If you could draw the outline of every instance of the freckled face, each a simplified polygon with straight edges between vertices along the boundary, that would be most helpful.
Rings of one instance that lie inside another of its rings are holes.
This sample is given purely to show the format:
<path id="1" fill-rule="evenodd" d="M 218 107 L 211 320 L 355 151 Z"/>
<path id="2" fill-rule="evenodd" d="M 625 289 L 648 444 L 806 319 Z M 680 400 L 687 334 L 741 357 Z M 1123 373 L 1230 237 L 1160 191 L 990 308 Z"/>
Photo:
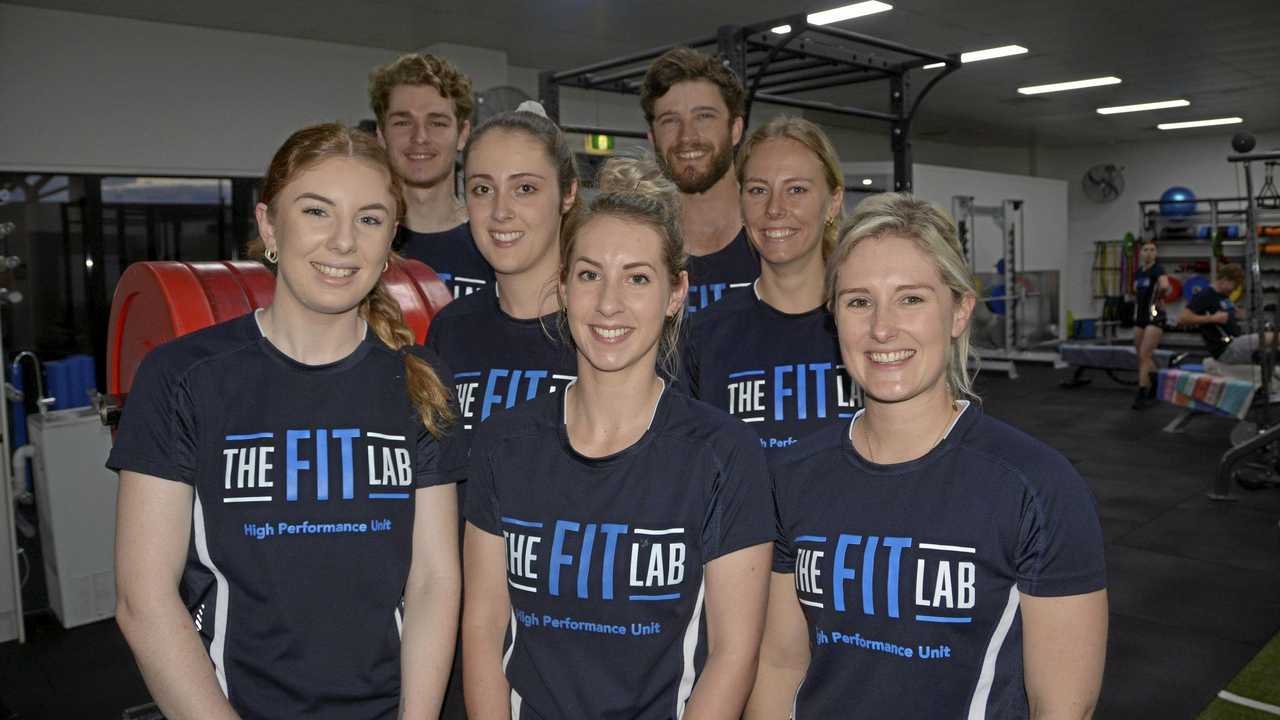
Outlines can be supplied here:
<path id="1" fill-rule="evenodd" d="M 264 204 L 257 205 L 257 220 L 266 248 L 278 252 L 276 300 L 294 301 L 317 313 L 336 314 L 354 310 L 380 279 L 396 227 L 396 200 L 390 189 L 390 178 L 384 169 L 362 160 L 342 157 L 327 159 L 299 174 L 280 191 L 270 208 Z"/>

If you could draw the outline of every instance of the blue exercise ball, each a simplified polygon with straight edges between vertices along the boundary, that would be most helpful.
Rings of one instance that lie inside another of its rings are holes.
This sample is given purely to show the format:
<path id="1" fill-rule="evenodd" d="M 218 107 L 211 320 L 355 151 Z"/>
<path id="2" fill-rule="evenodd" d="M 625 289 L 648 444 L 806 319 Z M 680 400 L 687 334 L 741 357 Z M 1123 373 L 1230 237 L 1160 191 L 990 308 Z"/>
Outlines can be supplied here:
<path id="1" fill-rule="evenodd" d="M 990 293 L 987 297 L 1000 299 L 988 300 L 986 302 L 989 311 L 996 315 L 1004 315 L 1006 311 L 1005 296 L 1006 296 L 1005 285 L 1001 283 L 993 286 Z"/>
<path id="2" fill-rule="evenodd" d="M 1168 189 L 1160 196 L 1160 213 L 1165 216 L 1178 217 L 1192 215 L 1196 210 L 1195 195 L 1190 189 L 1179 186 L 1175 186 Z"/>

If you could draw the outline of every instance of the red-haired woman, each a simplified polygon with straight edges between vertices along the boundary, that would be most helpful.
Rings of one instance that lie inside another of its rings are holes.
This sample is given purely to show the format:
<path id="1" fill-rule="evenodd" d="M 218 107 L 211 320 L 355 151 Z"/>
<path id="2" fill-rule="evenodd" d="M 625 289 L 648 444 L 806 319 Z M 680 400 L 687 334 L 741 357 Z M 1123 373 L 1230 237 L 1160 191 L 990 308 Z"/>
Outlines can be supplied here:
<path id="1" fill-rule="evenodd" d="M 321 125 L 296 132 L 278 150 L 268 169 L 257 214 L 260 237 L 249 250 L 265 259 L 277 273 L 271 306 L 177 339 L 149 353 L 139 370 L 107 465 L 121 474 L 117 534 L 118 621 L 155 700 L 168 718 L 359 718 L 426 717 L 438 712 L 454 648 L 460 590 L 454 476 L 440 444 L 453 414 L 435 357 L 420 349 L 381 282 L 404 201 L 384 152 L 371 137 L 338 125 Z"/>

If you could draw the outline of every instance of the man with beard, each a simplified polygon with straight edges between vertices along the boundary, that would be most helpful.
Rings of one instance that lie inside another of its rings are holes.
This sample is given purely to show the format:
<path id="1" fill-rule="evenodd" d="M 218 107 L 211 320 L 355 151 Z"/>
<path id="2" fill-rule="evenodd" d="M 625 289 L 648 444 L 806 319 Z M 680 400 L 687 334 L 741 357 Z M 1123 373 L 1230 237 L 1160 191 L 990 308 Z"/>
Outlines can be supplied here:
<path id="1" fill-rule="evenodd" d="M 688 258 L 689 285 L 688 310 L 693 313 L 719 300 L 729 290 L 749 286 L 759 274 L 759 261 L 750 245 L 742 223 L 738 185 L 732 169 L 734 151 L 744 131 L 745 91 L 739 79 L 716 58 L 688 48 L 675 48 L 655 60 L 646 73 L 641 90 L 641 103 L 659 165 L 681 192 L 682 233 Z"/>
<path id="2" fill-rule="evenodd" d="M 394 246 L 402 255 L 419 260 L 432 267 L 449 288 L 455 298 L 472 293 L 494 280 L 493 272 L 476 247 L 471 235 L 465 204 L 455 196 L 455 160 L 468 139 L 474 100 L 470 80 L 449 62 L 429 54 L 410 53 L 374 70 L 370 75 L 369 98 L 378 123 L 378 140 L 387 150 L 391 166 L 403 182 L 407 213 L 398 231 Z"/>

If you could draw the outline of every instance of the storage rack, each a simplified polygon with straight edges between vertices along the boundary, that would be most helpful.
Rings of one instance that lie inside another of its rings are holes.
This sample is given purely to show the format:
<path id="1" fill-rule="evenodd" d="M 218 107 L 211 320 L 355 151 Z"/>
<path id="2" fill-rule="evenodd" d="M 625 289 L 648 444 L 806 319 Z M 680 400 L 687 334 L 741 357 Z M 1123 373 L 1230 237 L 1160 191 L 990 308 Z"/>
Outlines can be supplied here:
<path id="1" fill-rule="evenodd" d="M 1161 200 L 1139 201 L 1141 241 L 1154 240 L 1158 243 L 1160 263 L 1168 268 L 1178 261 L 1207 261 L 1209 280 L 1216 275 L 1220 258 L 1246 265 L 1244 292 L 1238 305 L 1249 313 L 1259 310 L 1273 313 L 1280 302 L 1280 254 L 1269 255 L 1261 250 L 1269 241 L 1280 245 L 1280 237 L 1259 239 L 1258 257 L 1261 267 L 1262 287 L 1255 288 L 1247 264 L 1246 240 L 1248 197 L 1188 199 L 1185 203 L 1194 204 L 1195 212 L 1180 216 L 1167 216 L 1160 213 Z M 1255 224 L 1262 226 L 1280 226 L 1280 209 L 1257 206 Z M 1239 229 L 1235 237 L 1220 237 L 1220 229 L 1233 226 Z M 1199 237 L 1200 227 L 1209 227 L 1209 238 Z M 1265 298 L 1258 309 L 1252 298 Z M 1200 345 L 1198 339 L 1194 342 L 1172 343 Z M 1125 288 L 1126 295 L 1132 295 L 1131 288 Z M 1178 306 L 1182 301 L 1179 297 L 1173 304 Z"/>

